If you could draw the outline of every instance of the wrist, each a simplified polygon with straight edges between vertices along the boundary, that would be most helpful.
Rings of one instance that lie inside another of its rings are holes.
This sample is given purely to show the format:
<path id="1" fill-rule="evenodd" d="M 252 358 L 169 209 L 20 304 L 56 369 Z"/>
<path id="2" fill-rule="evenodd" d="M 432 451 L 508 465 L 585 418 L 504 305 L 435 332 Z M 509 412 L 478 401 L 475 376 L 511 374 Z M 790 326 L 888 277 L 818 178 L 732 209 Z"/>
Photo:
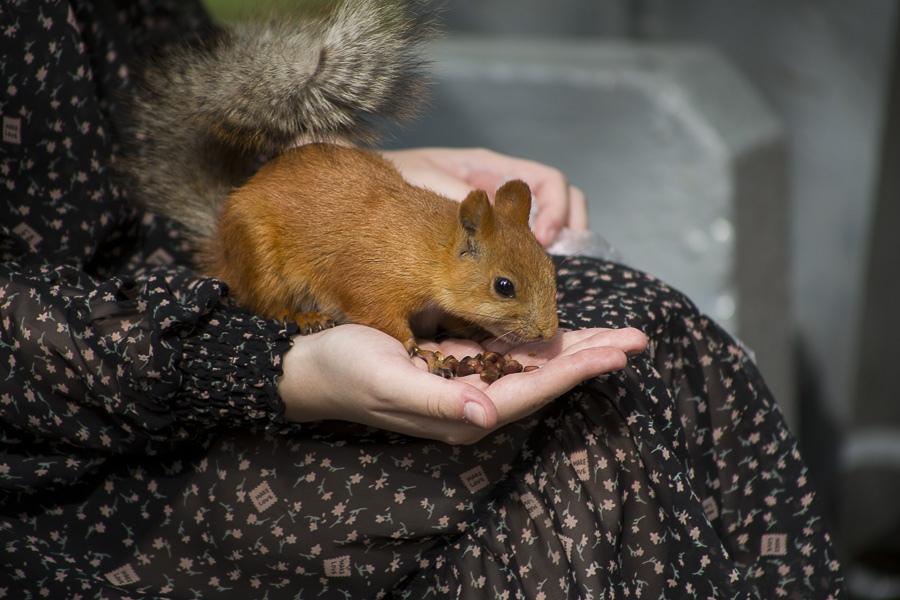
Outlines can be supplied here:
<path id="1" fill-rule="evenodd" d="M 327 418 L 324 408 L 328 403 L 324 399 L 319 379 L 322 369 L 318 366 L 315 352 L 317 336 L 296 335 L 293 339 L 292 347 L 283 357 L 283 375 L 278 384 L 278 392 L 284 404 L 284 415 L 286 420 L 293 422 L 303 422 L 319 420 Z"/>

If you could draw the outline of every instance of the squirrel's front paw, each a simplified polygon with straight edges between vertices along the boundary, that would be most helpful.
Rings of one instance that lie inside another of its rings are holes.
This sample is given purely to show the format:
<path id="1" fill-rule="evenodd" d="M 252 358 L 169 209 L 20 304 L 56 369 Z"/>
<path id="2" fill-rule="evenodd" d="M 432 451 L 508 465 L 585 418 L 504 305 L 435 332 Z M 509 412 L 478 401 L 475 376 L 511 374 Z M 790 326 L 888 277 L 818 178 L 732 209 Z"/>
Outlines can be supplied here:
<path id="1" fill-rule="evenodd" d="M 457 359 L 453 356 L 444 356 L 441 352 L 425 350 L 416 347 L 410 353 L 413 358 L 418 357 L 426 361 L 430 373 L 436 374 L 448 379 L 454 377 L 459 363 Z"/>

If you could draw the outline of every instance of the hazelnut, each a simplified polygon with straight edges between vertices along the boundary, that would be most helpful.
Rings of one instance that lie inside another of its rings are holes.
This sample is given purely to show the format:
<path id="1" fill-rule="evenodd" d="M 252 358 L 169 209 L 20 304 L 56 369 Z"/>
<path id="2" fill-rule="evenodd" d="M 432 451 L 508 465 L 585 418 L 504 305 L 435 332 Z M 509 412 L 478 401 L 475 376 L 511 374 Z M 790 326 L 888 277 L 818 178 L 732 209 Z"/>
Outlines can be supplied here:
<path id="1" fill-rule="evenodd" d="M 457 376 L 461 377 L 482 372 L 483 366 L 480 361 L 475 358 L 470 356 L 466 356 L 460 361 L 456 370 Z"/>
<path id="2" fill-rule="evenodd" d="M 505 375 L 522 372 L 523 368 L 521 364 L 517 361 L 513 359 L 508 359 L 501 365 L 501 373 Z"/>
<path id="3" fill-rule="evenodd" d="M 450 355 L 445 358 L 443 362 L 443 367 L 452 371 L 455 375 L 459 366 L 459 361 L 454 356 Z"/>
<path id="4" fill-rule="evenodd" d="M 486 383 L 491 384 L 501 377 L 500 371 L 492 365 L 487 365 L 484 369 L 480 374 L 481 380 Z"/>
<path id="5" fill-rule="evenodd" d="M 489 352 L 484 353 L 483 360 L 486 364 L 490 363 L 497 364 L 501 364 L 504 358 L 499 353 L 491 351 L 487 351 Z"/>

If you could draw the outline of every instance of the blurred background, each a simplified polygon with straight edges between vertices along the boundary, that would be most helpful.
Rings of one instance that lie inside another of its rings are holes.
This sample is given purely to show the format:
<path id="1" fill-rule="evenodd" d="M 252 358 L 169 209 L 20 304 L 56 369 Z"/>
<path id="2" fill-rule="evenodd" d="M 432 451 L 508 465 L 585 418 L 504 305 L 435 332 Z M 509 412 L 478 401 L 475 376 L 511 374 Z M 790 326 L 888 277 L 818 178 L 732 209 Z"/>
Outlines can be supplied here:
<path id="1" fill-rule="evenodd" d="M 900 4 L 892 0 L 450 0 L 444 3 L 445 36 L 430 48 L 436 79 L 429 110 L 415 123 L 388 132 L 388 146 L 482 146 L 560 167 L 589 197 L 592 228 L 612 243 L 624 263 L 649 271 L 681 289 L 751 348 L 804 451 L 841 553 L 853 599 L 900 598 L 900 391 L 894 369 L 900 361 L 900 37 Z M 207 0 L 213 15 L 226 20 L 320 7 L 320 0 L 245 3 L 236 0 Z"/>

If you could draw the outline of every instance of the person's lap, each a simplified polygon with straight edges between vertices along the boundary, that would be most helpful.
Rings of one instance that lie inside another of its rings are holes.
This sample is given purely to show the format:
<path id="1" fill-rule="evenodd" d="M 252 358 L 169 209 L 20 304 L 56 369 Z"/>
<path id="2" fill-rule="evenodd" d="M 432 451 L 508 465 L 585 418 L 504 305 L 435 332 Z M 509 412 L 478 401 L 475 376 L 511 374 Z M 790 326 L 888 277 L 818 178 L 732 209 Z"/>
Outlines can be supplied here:
<path id="1" fill-rule="evenodd" d="M 640 273 L 607 261 L 571 258 L 558 261 L 561 325 L 572 328 L 635 326 L 651 337 L 651 347 L 623 372 L 582 384 L 534 416 L 501 429 L 475 445 L 454 447 L 341 423 L 306 424 L 275 435 L 227 434 L 216 437 L 206 450 L 168 464 L 143 470 L 137 480 L 131 467 L 114 476 L 116 493 L 128 496 L 130 487 L 166 498 L 166 514 L 145 516 L 126 502 L 117 508 L 119 520 L 130 525 L 143 586 L 202 590 L 201 598 L 225 595 L 293 597 L 301 587 L 309 597 L 374 597 L 379 593 L 401 597 L 515 597 L 518 590 L 530 597 L 603 597 L 604 590 L 654 597 L 682 597 L 692 587 L 700 597 L 774 597 L 776 586 L 802 597 L 823 597 L 840 586 L 827 537 L 811 503 L 812 493 L 793 441 L 756 370 L 735 344 L 678 292 Z"/>
<path id="2" fill-rule="evenodd" d="M 700 314 L 684 296 L 650 277 L 612 263 L 579 258 L 560 260 L 559 283 L 562 324 L 569 327 L 636 326 L 652 337 L 651 351 L 633 359 L 625 372 L 580 386 L 533 417 L 511 425 L 472 446 L 454 447 L 335 423 L 299 428 L 298 437 L 255 443 L 254 469 L 266 468 L 265 475 L 245 486 L 266 484 L 282 506 L 300 500 L 300 509 L 266 517 L 291 521 L 298 539 L 286 551 L 331 589 L 407 596 L 448 594 L 477 597 L 520 588 L 535 597 L 541 590 L 549 597 L 610 589 L 641 591 L 655 598 L 669 588 L 712 586 L 725 598 L 755 589 L 766 597 L 779 580 L 804 580 L 811 567 L 825 590 L 833 577 L 821 528 L 809 506 L 808 486 L 792 486 L 805 472 L 774 403 L 740 347 Z M 288 472 L 282 464 L 285 449 L 294 457 Z M 797 553 L 809 543 L 815 550 Z"/>

